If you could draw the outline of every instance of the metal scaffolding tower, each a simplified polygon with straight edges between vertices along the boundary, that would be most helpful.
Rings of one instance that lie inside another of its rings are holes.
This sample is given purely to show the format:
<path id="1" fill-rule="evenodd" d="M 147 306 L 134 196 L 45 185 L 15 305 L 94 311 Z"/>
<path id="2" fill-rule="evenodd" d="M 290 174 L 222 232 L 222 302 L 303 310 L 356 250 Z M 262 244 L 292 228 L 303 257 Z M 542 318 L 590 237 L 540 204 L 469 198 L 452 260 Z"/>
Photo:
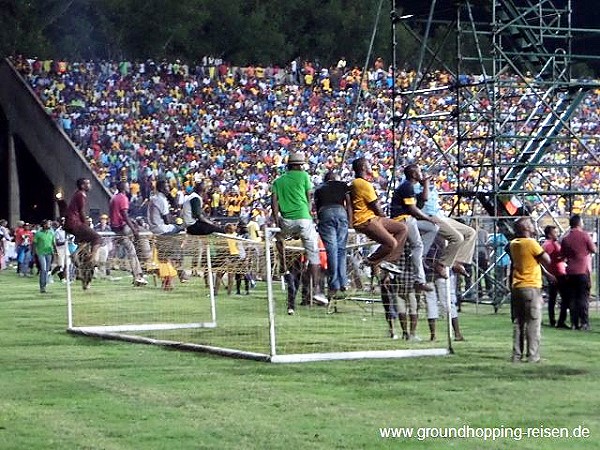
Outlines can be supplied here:
<path id="1" fill-rule="evenodd" d="M 575 28 L 572 22 L 572 0 L 456 0 L 450 3 L 431 0 L 427 12 L 423 10 L 411 17 L 412 11 L 395 9 L 400 3 L 392 0 L 391 22 L 394 48 L 396 44 L 396 28 L 399 24 L 419 42 L 421 49 L 410 88 L 394 89 L 394 107 L 395 147 L 397 167 L 409 162 L 408 148 L 420 148 L 419 160 L 434 177 L 443 175 L 446 180 L 445 193 L 455 216 L 467 215 L 476 218 L 472 225 L 487 228 L 491 236 L 512 237 L 512 224 L 502 217 L 529 213 L 539 225 L 551 222 L 561 225 L 559 218 L 574 212 L 584 213 L 597 198 L 600 185 L 600 138 L 595 128 L 600 117 L 594 116 L 600 85 L 595 81 L 574 77 L 575 65 L 600 59 L 599 54 L 579 54 L 574 51 L 576 39 L 600 35 L 600 30 Z M 462 290 L 463 294 L 478 296 L 484 280 L 494 285 L 489 300 L 496 310 L 508 294 L 504 262 L 504 244 L 495 247 L 489 267 L 482 268 L 475 264 L 475 275 Z M 448 62 L 448 55 L 454 55 L 454 64 Z M 394 55 L 394 68 L 399 64 Z"/>
<path id="2" fill-rule="evenodd" d="M 600 147 L 598 138 L 582 124 L 582 109 L 599 84 L 574 78 L 572 73 L 575 63 L 598 59 L 599 55 L 574 54 L 573 41 L 583 35 L 599 34 L 600 30 L 573 28 L 572 23 L 572 0 L 457 0 L 453 2 L 454 11 L 444 10 L 431 0 L 427 16 L 416 16 L 410 20 L 399 20 L 401 13 L 394 10 L 396 2 L 392 1 L 392 23 L 402 24 L 421 46 L 417 73 L 410 88 L 398 93 L 403 105 L 395 115 L 398 134 L 397 146 L 400 157 L 406 128 L 416 129 L 428 140 L 430 147 L 427 157 L 439 171 L 445 172 L 454 189 L 452 193 L 456 215 L 466 212 L 499 216 L 523 213 L 540 216 L 585 209 L 591 195 L 598 192 L 587 183 L 590 173 L 600 173 Z M 440 57 L 449 50 L 456 55 L 454 64 L 449 64 Z M 434 25 L 445 30 L 445 36 L 431 37 Z M 440 84 L 439 70 L 449 74 L 447 84 Z"/>

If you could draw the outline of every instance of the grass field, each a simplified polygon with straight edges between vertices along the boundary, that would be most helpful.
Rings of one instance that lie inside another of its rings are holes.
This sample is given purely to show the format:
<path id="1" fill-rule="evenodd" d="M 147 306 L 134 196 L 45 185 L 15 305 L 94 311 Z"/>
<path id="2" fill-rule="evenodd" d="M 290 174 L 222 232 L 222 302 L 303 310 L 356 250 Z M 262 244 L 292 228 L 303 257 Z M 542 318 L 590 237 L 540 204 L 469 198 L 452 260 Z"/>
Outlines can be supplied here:
<path id="1" fill-rule="evenodd" d="M 466 341 L 453 344 L 456 354 L 448 357 L 383 360 L 322 362 L 309 364 L 275 365 L 121 342 L 99 340 L 66 333 L 66 310 L 64 285 L 53 284 L 46 295 L 39 294 L 36 279 L 17 278 L 13 271 L 0 272 L 0 449 L 181 449 L 316 448 L 321 449 L 400 448 L 531 449 L 600 448 L 600 334 L 595 330 L 589 333 L 544 328 L 541 364 L 510 364 L 511 330 L 508 307 L 494 315 L 490 307 L 464 305 L 461 322 Z M 484 432 L 525 433 L 528 426 L 530 437 L 497 439 L 471 438 L 422 438 L 426 427 L 435 435 L 451 427 L 480 435 Z M 383 427 L 411 427 L 413 438 L 382 438 Z M 537 434 L 564 433 L 589 429 L 590 437 L 533 437 Z M 592 325 L 597 327 L 599 315 L 593 306 Z"/>

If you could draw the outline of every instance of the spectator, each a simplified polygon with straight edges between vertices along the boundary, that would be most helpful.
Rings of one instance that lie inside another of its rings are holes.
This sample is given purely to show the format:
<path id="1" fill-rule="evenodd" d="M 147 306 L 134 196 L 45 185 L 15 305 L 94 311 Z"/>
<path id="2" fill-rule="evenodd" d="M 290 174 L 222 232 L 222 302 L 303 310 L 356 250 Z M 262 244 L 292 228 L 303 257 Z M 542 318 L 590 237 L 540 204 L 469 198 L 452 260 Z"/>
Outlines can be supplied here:
<path id="1" fill-rule="evenodd" d="M 10 233 L 7 227 L 7 222 L 5 219 L 1 219 L 0 222 L 0 271 L 6 269 L 8 260 L 6 248 L 6 244 L 10 239 Z"/>
<path id="2" fill-rule="evenodd" d="M 117 247 L 122 247 L 129 262 L 130 268 L 133 278 L 134 285 L 139 286 L 147 285 L 148 281 L 144 278 L 142 268 L 140 264 L 132 238 L 137 241 L 139 238 L 139 231 L 137 226 L 132 220 L 129 215 L 129 200 L 127 196 L 129 189 L 129 183 L 122 181 L 117 184 L 117 193 L 113 195 L 109 204 L 110 222 L 110 228 L 116 234 L 115 243 Z"/>
<path id="3" fill-rule="evenodd" d="M 21 276 L 30 276 L 30 265 L 32 261 L 31 248 L 33 237 L 30 225 L 23 221 L 19 221 L 14 233 L 17 261 L 17 273 Z"/>
<path id="4" fill-rule="evenodd" d="M 423 176 L 420 167 L 415 164 L 405 166 L 404 173 L 406 178 L 393 193 L 390 210 L 390 216 L 396 220 L 404 219 L 408 229 L 408 240 L 411 245 L 411 253 L 413 268 L 415 275 L 415 290 L 420 291 L 430 291 L 434 290 L 426 282 L 423 264 L 423 258 L 428 252 L 440 228 L 436 224 L 436 218 L 424 214 L 417 206 L 417 199 L 413 185 L 419 183 L 422 187 L 421 198 L 425 200 L 428 198 L 429 187 L 428 178 Z"/>
<path id="5" fill-rule="evenodd" d="M 227 274 L 227 295 L 230 296 L 232 292 L 234 278 L 237 280 L 237 275 L 243 265 L 243 261 L 246 255 L 245 250 L 238 240 L 229 238 L 226 241 L 227 245 L 225 250 L 220 249 L 217 253 L 216 260 L 214 293 L 218 295 L 223 279 L 224 275 Z M 225 234 L 233 238 L 238 237 L 236 230 L 236 226 L 232 224 L 227 224 L 224 228 Z M 249 286 L 247 282 L 246 287 L 246 294 L 249 295 Z M 236 282 L 237 292 L 240 295 L 239 286 Z"/>
<path id="6" fill-rule="evenodd" d="M 562 253 L 566 262 L 567 288 L 571 298 L 570 306 L 571 310 L 572 328 L 579 330 L 590 330 L 588 310 L 591 281 L 590 275 L 591 269 L 591 254 L 596 253 L 597 249 L 590 236 L 583 228 L 583 224 L 580 216 L 576 214 L 569 219 L 570 229 L 562 239 L 561 243 L 562 249 Z"/>
<path id="7" fill-rule="evenodd" d="M 534 238 L 535 228 L 530 218 L 523 217 L 516 222 L 516 238 L 510 242 L 509 251 L 511 262 L 511 277 L 512 283 L 511 292 L 513 323 L 513 343 L 512 362 L 520 362 L 525 355 L 528 362 L 540 362 L 539 348 L 541 336 L 541 313 L 543 300 L 541 295 L 542 281 L 542 265 L 548 268 L 550 264 L 550 258 Z M 552 275 L 547 275 L 552 279 Z"/>
<path id="8" fill-rule="evenodd" d="M 395 221 L 386 217 L 378 201 L 378 197 L 372 184 L 367 180 L 372 172 L 365 158 L 360 157 L 353 161 L 353 169 L 355 173 L 355 178 L 350 185 L 353 213 L 352 213 L 354 229 L 381 245 L 373 253 L 366 258 L 366 264 L 374 268 L 378 266 L 385 270 L 395 274 L 402 274 L 396 263 L 403 251 L 407 237 L 407 227 L 405 223 Z"/>
<path id="9" fill-rule="evenodd" d="M 164 290 L 173 290 L 172 280 L 178 274 L 181 282 L 186 282 L 184 271 L 175 269 L 174 265 L 180 258 L 180 247 L 175 248 L 169 240 L 160 239 L 160 236 L 167 236 L 179 233 L 182 229 L 176 225 L 170 211 L 170 205 L 167 195 L 169 195 L 169 187 L 167 179 L 163 178 L 158 180 L 156 187 L 156 192 L 150 197 L 147 214 L 148 219 L 149 229 L 152 233 L 158 236 L 156 241 L 159 275 L 161 279 L 161 285 Z"/>
<path id="10" fill-rule="evenodd" d="M 555 307 L 558 294 L 560 294 L 561 304 L 558 326 L 560 328 L 566 327 L 565 323 L 566 317 L 566 310 L 569 304 L 569 300 L 566 288 L 566 265 L 561 250 L 561 246 L 558 240 L 558 230 L 556 226 L 552 225 L 548 225 L 544 229 L 545 240 L 542 247 L 549 256 L 551 261 L 549 271 L 554 277 L 556 281 L 548 283 L 548 311 L 549 323 L 551 327 L 556 326 L 555 313 Z"/>
<path id="11" fill-rule="evenodd" d="M 182 230 L 175 224 L 170 211 L 170 205 L 167 196 L 169 193 L 169 187 L 166 179 L 162 179 L 157 182 L 155 194 L 150 197 L 147 214 L 149 227 L 150 231 L 157 235 L 164 235 L 175 234 Z"/>
<path id="12" fill-rule="evenodd" d="M 312 188 L 312 184 L 308 175 L 304 170 L 305 159 L 304 154 L 296 152 L 289 155 L 287 166 L 288 170 L 273 182 L 271 202 L 273 217 L 277 226 L 282 230 L 278 233 L 276 244 L 279 252 L 281 267 L 285 269 L 284 250 L 284 238 L 301 238 L 308 261 L 312 287 L 314 291 L 311 299 L 320 304 L 327 304 L 328 300 L 320 291 L 318 282 L 320 274 L 320 258 L 318 244 L 318 235 L 310 211 L 310 192 Z M 294 315 L 294 308 L 288 308 L 288 314 Z"/>
<path id="13" fill-rule="evenodd" d="M 458 221 L 444 215 L 440 204 L 438 192 L 435 186 L 431 186 L 426 200 L 423 205 L 423 212 L 436 220 L 436 224 L 439 228 L 439 235 L 448 242 L 441 254 L 439 259 L 434 263 L 434 269 L 442 278 L 448 278 L 447 268 L 450 268 L 459 274 L 468 277 L 469 275 L 463 264 L 472 264 L 477 235 L 474 229 Z M 424 188 L 418 191 L 414 191 L 418 193 L 424 192 Z"/>
<path id="14" fill-rule="evenodd" d="M 482 224 L 476 229 L 477 233 L 477 263 L 479 271 L 478 294 L 479 298 L 490 298 L 493 292 L 493 281 L 491 276 L 488 272 L 490 267 L 490 250 L 488 244 L 489 234 Z"/>
<path id="15" fill-rule="evenodd" d="M 77 189 L 66 209 L 65 214 L 65 230 L 76 238 L 79 247 L 77 251 L 73 256 L 76 261 L 79 257 L 79 253 L 81 250 L 81 243 L 89 243 L 91 246 L 90 257 L 91 263 L 97 263 L 99 250 L 102 244 L 102 237 L 88 224 L 88 215 L 89 209 L 87 197 L 87 193 L 91 188 L 91 181 L 87 178 L 79 178 L 76 183 Z"/>
<path id="16" fill-rule="evenodd" d="M 193 235 L 207 235 L 216 232 L 221 233 L 225 233 L 225 230 L 207 217 L 204 212 L 203 203 L 203 197 L 205 189 L 203 181 L 195 184 L 194 188 L 185 198 L 182 208 L 182 217 L 188 234 Z"/>
<path id="17" fill-rule="evenodd" d="M 52 275 L 57 274 L 62 281 L 65 281 L 66 258 L 68 257 L 67 240 L 67 234 L 64 228 L 65 218 L 63 216 L 53 224 L 57 258 L 55 268 L 51 271 Z"/>
<path id="18" fill-rule="evenodd" d="M 44 220 L 42 223 L 42 228 L 36 232 L 33 238 L 33 250 L 37 258 L 39 265 L 39 285 L 41 293 L 46 293 L 46 289 L 48 281 L 53 256 L 56 251 L 55 237 L 54 230 L 51 229 L 51 220 Z"/>
<path id="19" fill-rule="evenodd" d="M 415 287 L 414 267 L 412 265 L 410 250 L 406 247 L 398 262 L 398 266 L 402 271 L 402 275 L 393 275 L 387 272 L 383 274 L 381 281 L 381 298 L 389 328 L 390 336 L 394 340 L 398 338 L 395 328 L 395 319 L 398 319 L 401 326 L 402 334 L 402 339 L 417 342 L 422 340 L 416 333 L 418 322 L 418 301 L 416 296 Z M 408 323 L 407 318 L 410 318 L 410 326 Z"/>
<path id="20" fill-rule="evenodd" d="M 460 329 L 458 311 L 459 313 L 457 290 L 457 275 L 454 271 L 450 272 L 450 279 L 445 279 L 436 274 L 434 270 L 428 266 L 427 274 L 428 280 L 432 282 L 435 288 L 432 292 L 425 292 L 425 298 L 427 309 L 427 317 L 429 328 L 431 341 L 435 341 L 437 337 L 436 332 L 436 325 L 439 318 L 439 305 L 446 314 L 448 307 L 448 292 L 450 296 L 450 317 L 455 341 L 465 341 Z M 444 240 L 438 235 L 427 256 L 428 259 L 434 261 L 442 250 L 445 244 Z"/>
<path id="21" fill-rule="evenodd" d="M 352 217 L 352 208 L 348 185 L 337 180 L 334 172 L 330 171 L 325 175 L 324 183 L 315 190 L 314 197 L 318 220 L 318 230 L 326 250 L 327 255 L 328 299 L 336 298 L 344 293 L 348 284 L 346 263 L 347 257 L 348 224 Z"/>

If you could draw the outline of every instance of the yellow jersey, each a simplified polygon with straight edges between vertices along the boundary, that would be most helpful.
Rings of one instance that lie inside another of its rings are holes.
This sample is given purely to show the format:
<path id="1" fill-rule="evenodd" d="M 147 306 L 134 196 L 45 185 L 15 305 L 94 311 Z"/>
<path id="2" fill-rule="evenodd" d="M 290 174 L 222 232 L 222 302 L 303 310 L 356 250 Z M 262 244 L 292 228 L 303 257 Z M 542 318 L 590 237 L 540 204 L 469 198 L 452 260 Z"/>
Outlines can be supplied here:
<path id="1" fill-rule="evenodd" d="M 353 226 L 355 227 L 364 223 L 376 216 L 375 212 L 367 205 L 377 200 L 377 195 L 374 188 L 370 182 L 361 178 L 355 178 L 350 185 L 350 189 L 353 212 Z"/>
<path id="2" fill-rule="evenodd" d="M 515 238 L 510 243 L 510 252 L 512 263 L 512 288 L 542 288 L 542 270 L 537 258 L 545 252 L 540 244 L 533 238 Z"/>

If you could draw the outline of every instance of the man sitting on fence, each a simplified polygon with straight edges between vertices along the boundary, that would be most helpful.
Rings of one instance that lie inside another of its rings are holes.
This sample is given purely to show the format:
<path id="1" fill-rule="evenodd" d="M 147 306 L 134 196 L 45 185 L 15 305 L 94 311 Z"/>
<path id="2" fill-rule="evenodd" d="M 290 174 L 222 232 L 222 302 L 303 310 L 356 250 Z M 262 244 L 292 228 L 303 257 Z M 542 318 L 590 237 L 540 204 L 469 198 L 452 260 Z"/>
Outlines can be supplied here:
<path id="1" fill-rule="evenodd" d="M 313 291 L 312 300 L 321 304 L 327 304 L 328 300 L 322 293 L 317 282 L 320 274 L 320 256 L 318 244 L 318 235 L 310 211 L 310 192 L 312 188 L 312 183 L 309 176 L 303 169 L 305 162 L 304 153 L 291 153 L 288 158 L 287 171 L 273 182 L 271 203 L 272 209 L 272 215 L 277 225 L 282 231 L 278 233 L 276 243 L 280 258 L 281 267 L 285 270 L 284 246 L 283 239 L 291 237 L 299 237 L 302 241 L 308 259 Z M 288 314 L 294 314 L 294 310 L 288 307 Z"/>

